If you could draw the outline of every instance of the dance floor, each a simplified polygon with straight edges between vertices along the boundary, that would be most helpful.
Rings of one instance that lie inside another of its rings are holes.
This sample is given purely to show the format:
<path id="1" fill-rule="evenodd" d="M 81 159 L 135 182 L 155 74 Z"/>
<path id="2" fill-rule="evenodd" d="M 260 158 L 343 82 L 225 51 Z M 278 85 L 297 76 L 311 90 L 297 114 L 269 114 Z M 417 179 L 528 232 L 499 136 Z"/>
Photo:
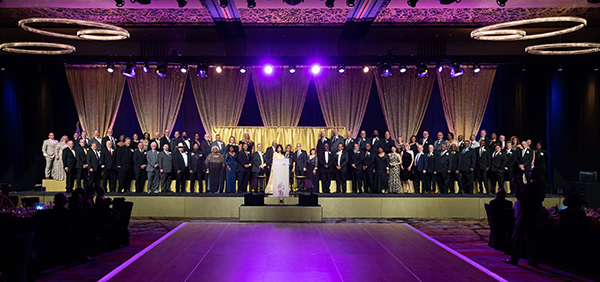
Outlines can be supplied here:
<path id="1" fill-rule="evenodd" d="M 280 281 L 433 281 L 507 281 L 408 225 L 402 224 L 284 223 L 183 223 L 98 281 Z"/>

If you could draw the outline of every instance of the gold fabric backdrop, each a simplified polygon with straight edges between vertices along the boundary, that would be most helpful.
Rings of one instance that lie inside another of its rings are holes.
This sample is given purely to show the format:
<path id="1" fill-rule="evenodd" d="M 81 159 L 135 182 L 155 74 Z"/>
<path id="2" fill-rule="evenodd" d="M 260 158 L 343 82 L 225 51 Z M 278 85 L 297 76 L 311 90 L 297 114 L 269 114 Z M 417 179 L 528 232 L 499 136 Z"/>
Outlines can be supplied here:
<path id="1" fill-rule="evenodd" d="M 230 136 L 234 136 L 238 144 L 245 132 L 249 132 L 251 140 L 255 142 L 255 150 L 257 144 L 260 143 L 263 145 L 263 153 L 271 145 L 272 141 L 276 141 L 284 146 L 288 144 L 292 144 L 293 150 L 291 151 L 295 151 L 295 144 L 299 142 L 302 144 L 302 149 L 306 150 L 308 154 L 311 148 L 316 148 L 317 142 L 320 136 L 321 130 L 326 130 L 328 138 L 332 136 L 334 127 L 212 127 L 211 135 L 214 141 L 216 134 L 220 134 L 221 140 L 227 144 Z M 342 132 L 346 131 L 345 127 L 337 127 Z"/>

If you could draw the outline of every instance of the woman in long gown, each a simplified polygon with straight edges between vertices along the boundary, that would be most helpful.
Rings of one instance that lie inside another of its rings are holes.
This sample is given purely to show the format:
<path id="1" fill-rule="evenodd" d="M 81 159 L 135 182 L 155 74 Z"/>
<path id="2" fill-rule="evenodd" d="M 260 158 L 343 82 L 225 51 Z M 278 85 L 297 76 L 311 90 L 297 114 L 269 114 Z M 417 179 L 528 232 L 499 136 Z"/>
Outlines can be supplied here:
<path id="1" fill-rule="evenodd" d="M 410 150 L 414 153 L 412 154 L 416 154 L 418 150 L 417 149 L 418 145 L 417 143 L 417 139 L 416 135 L 414 135 L 410 137 L 409 142 L 409 150 Z M 404 151 L 405 147 L 401 147 L 402 150 L 400 151 Z"/>
<path id="2" fill-rule="evenodd" d="M 397 152 L 397 148 L 393 145 L 391 148 L 391 153 L 388 154 L 389 162 L 389 192 L 394 193 L 401 193 L 402 191 L 401 187 L 400 172 L 400 165 L 402 164 L 400 156 Z"/>
<path id="3" fill-rule="evenodd" d="M 406 193 L 412 193 L 410 182 L 411 175 L 414 158 L 413 152 L 408 145 L 405 145 L 405 149 L 401 155 L 401 182 L 402 190 Z"/>
<path id="4" fill-rule="evenodd" d="M 54 180 L 65 180 L 66 178 L 66 173 L 64 169 L 63 160 L 62 161 L 63 150 L 67 147 L 67 143 L 69 140 L 68 138 L 65 134 L 56 145 L 55 154 L 55 160 L 53 164 L 52 175 Z"/>
<path id="5" fill-rule="evenodd" d="M 273 173 L 271 173 L 266 187 L 265 190 L 265 194 L 272 194 L 273 192 Z M 283 154 L 283 148 L 281 145 L 277 145 L 276 148 L 276 150 L 273 155 L 274 160 L 276 158 L 278 159 L 285 158 Z"/>
<path id="6" fill-rule="evenodd" d="M 254 142 L 250 139 L 250 135 L 247 131 L 244 135 L 243 139 L 239 141 L 239 145 L 242 146 L 243 144 L 247 144 L 248 146 L 248 150 L 251 154 L 255 151 L 253 150 L 254 146 Z"/>
<path id="7" fill-rule="evenodd" d="M 236 193 L 236 172 L 237 166 L 236 157 L 235 146 L 228 146 L 228 151 L 225 155 L 226 175 L 226 186 L 225 193 Z"/>
<path id="8" fill-rule="evenodd" d="M 206 158 L 205 163 L 208 170 L 208 179 L 209 183 L 208 184 L 210 193 L 219 192 L 220 187 L 223 187 L 222 183 L 223 179 L 221 174 L 223 173 L 223 168 L 225 165 L 223 155 L 219 154 L 219 149 L 217 146 L 213 146 L 212 149 L 211 154 Z"/>
<path id="9" fill-rule="evenodd" d="M 374 164 L 375 174 L 373 186 L 373 193 L 380 193 L 388 190 L 388 157 L 383 150 L 383 147 L 379 146 L 377 150 L 378 153 L 375 156 L 375 160 Z"/>
<path id="10" fill-rule="evenodd" d="M 312 148 L 310 151 L 310 155 L 307 161 L 307 165 L 306 167 L 308 174 L 308 178 L 312 183 L 314 187 L 314 191 L 312 192 L 318 192 L 319 190 L 319 186 L 318 188 L 319 182 L 318 161 L 318 159 L 316 153 L 316 149 Z"/>

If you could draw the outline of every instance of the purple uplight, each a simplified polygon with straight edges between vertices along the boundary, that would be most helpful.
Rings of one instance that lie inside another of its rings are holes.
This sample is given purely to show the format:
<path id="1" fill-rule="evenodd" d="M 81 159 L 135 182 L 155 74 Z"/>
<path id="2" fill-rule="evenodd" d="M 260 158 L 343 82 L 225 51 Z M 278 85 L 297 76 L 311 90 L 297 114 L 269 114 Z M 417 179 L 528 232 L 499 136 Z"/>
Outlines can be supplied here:
<path id="1" fill-rule="evenodd" d="M 440 73 L 443 71 L 443 65 L 439 65 L 437 69 L 437 72 Z"/>
<path id="2" fill-rule="evenodd" d="M 318 64 L 314 64 L 311 66 L 311 70 L 312 74 L 316 75 L 320 73 L 321 71 L 321 66 Z"/>
<path id="3" fill-rule="evenodd" d="M 268 75 L 272 74 L 274 70 L 274 67 L 272 65 L 268 64 L 263 67 L 263 69 L 264 73 Z"/>

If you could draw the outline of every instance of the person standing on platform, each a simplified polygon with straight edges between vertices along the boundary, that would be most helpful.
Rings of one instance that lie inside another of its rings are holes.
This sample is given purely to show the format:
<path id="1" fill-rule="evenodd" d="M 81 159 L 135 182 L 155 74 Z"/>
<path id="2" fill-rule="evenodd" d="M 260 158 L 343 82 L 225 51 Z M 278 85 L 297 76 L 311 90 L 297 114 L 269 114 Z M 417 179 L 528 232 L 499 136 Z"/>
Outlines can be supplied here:
<path id="1" fill-rule="evenodd" d="M 100 155 L 101 157 L 101 166 L 103 175 L 103 179 L 102 186 L 108 191 L 113 192 L 117 192 L 116 181 L 116 155 L 115 151 L 113 147 L 113 142 L 107 141 L 104 148 L 102 150 Z"/>
<path id="2" fill-rule="evenodd" d="M 365 154 L 359 148 L 359 144 L 354 144 L 354 148 L 350 156 L 351 170 L 352 178 L 352 193 L 363 193 L 363 169 Z"/>
<path id="3" fill-rule="evenodd" d="M 131 138 L 126 138 L 123 146 L 118 149 L 116 153 L 116 164 L 118 172 L 119 186 L 119 193 L 129 192 L 131 188 L 131 175 L 133 164 L 133 151 L 130 147 L 131 143 Z"/>
<path id="4" fill-rule="evenodd" d="M 471 134 L 469 141 L 470 139 L 470 148 L 472 149 L 476 149 L 480 147 L 480 145 L 478 141 L 476 140 L 476 136 L 475 134 Z"/>
<path id="5" fill-rule="evenodd" d="M 427 131 L 423 131 L 422 136 L 424 137 L 420 139 L 418 143 L 423 146 L 423 151 L 425 154 L 429 153 L 429 145 L 433 144 L 433 139 L 432 141 L 429 137 L 429 132 Z"/>
<path id="6" fill-rule="evenodd" d="M 460 186 L 459 184 L 460 189 L 459 193 L 472 194 L 474 190 L 473 183 L 473 174 L 477 164 L 476 159 L 476 151 L 470 147 L 470 140 L 464 140 L 465 148 L 461 152 L 458 158 L 458 162 L 457 173 L 460 172 L 461 177 Z"/>
<path id="7" fill-rule="evenodd" d="M 542 144 L 539 140 L 535 145 L 534 154 L 534 166 L 536 167 L 540 167 L 542 168 L 544 172 L 544 176 L 542 180 L 546 188 L 546 192 L 547 194 L 551 194 L 552 193 L 548 177 L 548 161 L 547 163 L 548 158 L 547 151 L 543 149 L 542 148 Z"/>
<path id="8" fill-rule="evenodd" d="M 434 143 L 434 152 L 437 157 L 442 150 L 442 145 L 447 145 L 446 140 L 443 139 L 444 136 L 442 132 L 441 131 L 437 133 L 437 138 L 438 138 Z"/>
<path id="9" fill-rule="evenodd" d="M 130 147 L 134 150 L 138 148 L 138 143 L 142 143 L 141 142 L 137 133 L 135 133 L 132 135 Z"/>
<path id="10" fill-rule="evenodd" d="M 504 177 L 505 181 L 509 181 L 509 189 L 508 193 L 513 194 L 515 190 L 513 179 L 515 177 L 515 173 L 518 155 L 518 152 L 513 148 L 513 144 L 509 141 L 510 142 L 506 142 L 506 147 L 503 153 L 506 157 L 506 161 L 504 169 L 505 170 Z"/>
<path id="11" fill-rule="evenodd" d="M 143 139 L 140 140 L 140 143 L 143 143 L 144 147 L 142 148 L 146 151 L 149 151 L 150 149 L 151 138 L 149 133 L 147 132 L 146 131 L 143 135 Z"/>
<path id="12" fill-rule="evenodd" d="M 388 162 L 388 157 L 383 150 L 383 147 L 379 146 L 377 149 L 377 153 L 375 156 L 374 166 L 375 170 L 375 174 L 373 188 L 373 193 L 378 194 L 388 190 L 388 177 L 389 171 Z"/>
<path id="13" fill-rule="evenodd" d="M 199 149 L 200 147 L 201 149 L 202 143 L 202 139 L 201 141 L 199 133 L 196 132 L 194 135 L 194 138 L 192 142 L 192 147 L 191 147 L 193 150 L 193 144 L 197 144 Z"/>
<path id="14" fill-rule="evenodd" d="M 360 151 L 361 150 L 366 150 L 366 145 L 368 142 L 368 140 L 366 136 L 366 132 L 365 130 L 361 130 L 358 137 L 354 140 L 354 142 L 359 144 Z"/>
<path id="15" fill-rule="evenodd" d="M 211 154 L 208 155 L 205 162 L 205 165 L 208 170 L 209 192 L 212 193 L 218 193 L 222 192 L 224 178 L 223 174 L 225 165 L 224 157 L 219 151 L 219 146 L 213 146 Z"/>
<path id="16" fill-rule="evenodd" d="M 347 131 L 346 133 L 346 137 L 343 142 L 344 142 L 344 146 L 346 151 L 350 154 L 353 152 L 355 146 L 353 145 L 356 144 L 354 137 L 353 139 L 352 137 L 352 133 L 351 131 Z M 359 145 L 359 150 L 360 148 L 360 143 Z"/>
<path id="17" fill-rule="evenodd" d="M 485 129 L 481 129 L 483 130 L 480 130 L 480 137 L 478 141 L 478 142 L 480 145 L 481 146 L 485 146 L 482 143 L 482 141 L 486 143 L 484 144 L 490 144 L 490 140 L 487 136 L 487 131 Z"/>
<path id="18" fill-rule="evenodd" d="M 418 148 L 419 142 L 418 144 L 416 135 L 412 135 L 409 139 L 409 143 L 408 143 L 410 150 L 414 153 L 412 154 L 416 156 L 416 155 L 418 152 Z M 401 152 L 404 151 L 406 150 L 401 150 Z"/>
<path id="19" fill-rule="evenodd" d="M 392 147 L 395 147 L 396 145 L 394 139 L 391 138 L 391 135 L 389 131 L 386 131 L 384 135 L 384 140 L 381 140 L 381 146 L 383 146 L 384 150 L 387 154 L 391 153 L 392 149 Z"/>
<path id="20" fill-rule="evenodd" d="M 224 161 L 224 158 L 225 151 L 226 149 L 225 144 L 222 140 L 221 142 L 221 138 L 220 134 L 216 134 L 214 139 L 216 140 L 211 143 L 211 152 L 213 147 L 217 147 L 220 154 Z M 220 185 L 217 191 L 219 192 L 223 192 L 224 190 L 225 172 L 225 168 L 223 165 L 220 175 L 222 179 L 219 181 Z"/>
<path id="21" fill-rule="evenodd" d="M 160 174 L 160 169 L 158 163 L 159 153 L 157 149 L 157 142 L 150 142 L 150 151 L 147 152 L 146 157 L 147 166 L 146 167 L 147 177 L 148 181 L 147 186 L 147 190 L 148 194 L 153 193 L 158 193 L 159 178 Z"/>
<path id="22" fill-rule="evenodd" d="M 90 140 L 87 135 L 87 132 L 86 131 L 82 131 L 81 133 L 81 137 L 80 140 L 84 140 L 85 144 L 85 146 L 88 150 L 90 147 Z"/>
<path id="23" fill-rule="evenodd" d="M 450 146 L 451 166 L 451 172 L 449 180 L 450 193 L 456 193 L 455 184 L 456 183 L 460 184 L 461 178 L 461 176 L 458 168 L 459 166 L 459 159 L 460 153 L 458 150 L 458 145 L 454 144 Z"/>
<path id="24" fill-rule="evenodd" d="M 50 132 L 47 139 L 43 141 L 42 149 L 43 155 L 44 156 L 46 161 L 45 172 L 45 179 L 49 179 L 53 177 L 52 172 L 54 166 L 54 161 L 56 158 L 56 146 L 58 142 L 54 138 L 54 133 Z"/>
<path id="25" fill-rule="evenodd" d="M 371 154 L 370 149 L 371 149 L 370 144 L 365 145 L 365 150 L 360 150 L 364 157 L 363 159 L 362 170 L 364 192 L 369 194 L 373 193 L 374 173 L 374 154 Z M 360 146 L 357 142 L 355 145 L 359 145 Z"/>
<path id="26" fill-rule="evenodd" d="M 437 182 L 437 186 L 441 194 L 451 193 L 453 190 L 453 185 L 451 188 L 449 182 L 450 184 L 449 176 L 451 172 L 452 168 L 452 158 L 447 149 L 447 144 L 442 144 L 440 153 L 439 154 L 438 159 L 436 163 L 436 170 L 437 174 L 436 177 Z"/>
<path id="27" fill-rule="evenodd" d="M 307 166 L 308 156 L 306 151 L 301 149 L 301 143 L 297 143 L 296 146 L 296 152 L 294 153 L 295 165 L 295 172 L 296 176 L 307 176 Z M 296 185 L 298 189 L 299 190 L 304 187 L 305 182 L 303 181 L 297 181 Z M 343 137 L 338 139 L 343 140 Z M 339 143 L 342 144 L 344 143 Z"/>
<path id="28" fill-rule="evenodd" d="M 435 152 L 434 145 L 429 145 L 427 156 L 427 167 L 425 176 L 426 182 L 425 194 L 434 194 L 436 193 L 436 189 L 435 185 L 437 173 L 435 169 L 436 167 L 437 157 Z"/>
<path id="29" fill-rule="evenodd" d="M 77 172 L 77 155 L 74 146 L 73 141 L 67 141 L 67 148 L 62 151 L 62 159 L 64 168 L 63 168 L 66 173 L 66 190 L 68 193 L 72 193 Z"/>
<path id="30" fill-rule="evenodd" d="M 144 144 L 141 142 L 137 142 L 137 148 L 133 154 L 133 161 L 135 177 L 135 193 L 142 193 L 143 191 L 146 172 L 147 161 L 146 152 L 144 149 Z"/>
<path id="31" fill-rule="evenodd" d="M 325 151 L 325 144 L 329 144 L 327 145 L 331 146 L 331 144 L 330 140 L 326 137 L 327 134 L 325 130 L 322 130 L 320 134 L 320 138 L 317 142 L 317 148 L 316 146 L 317 152 L 317 154 L 320 155 Z"/>
<path id="32" fill-rule="evenodd" d="M 163 151 L 160 152 L 158 156 L 158 168 L 160 169 L 161 187 L 161 192 L 166 193 L 171 192 L 171 188 L 170 188 L 172 176 L 171 175 L 173 167 L 172 162 L 172 154 L 169 150 L 169 146 L 167 142 L 163 146 Z"/>
<path id="33" fill-rule="evenodd" d="M 458 146 L 458 141 L 457 141 L 453 138 L 455 137 L 453 133 L 451 132 L 450 131 L 447 135 L 446 146 L 447 144 L 447 149 L 449 150 L 451 145 L 453 144 L 457 146 Z"/>
<path id="34" fill-rule="evenodd" d="M 379 131 L 374 129 L 372 137 L 368 139 L 368 143 L 372 144 L 371 145 L 371 147 L 372 153 L 376 154 L 378 151 L 378 147 L 382 146 L 381 139 L 380 141 L 379 135 Z"/>
<path id="35" fill-rule="evenodd" d="M 288 159 L 289 161 L 289 187 L 290 187 L 289 191 L 291 192 L 293 191 L 294 175 L 295 168 L 296 164 L 296 160 L 292 151 L 292 147 L 291 144 L 287 144 L 285 148 L 285 150 L 284 157 Z"/>
<path id="36" fill-rule="evenodd" d="M 266 179 L 270 179 L 273 160 L 274 154 L 277 150 L 278 145 L 276 141 L 272 141 L 272 146 L 266 149 L 266 151 L 264 155 L 266 163 L 265 171 Z M 265 188 L 264 186 L 263 189 Z"/>
<path id="37" fill-rule="evenodd" d="M 308 156 L 307 163 L 307 179 L 309 179 L 314 187 L 314 191 L 311 191 L 311 193 L 316 191 L 317 193 L 319 190 L 319 169 L 318 171 L 319 164 L 318 159 L 315 148 L 313 148 L 309 151 L 310 155 Z"/>
<path id="38" fill-rule="evenodd" d="M 333 154 L 336 154 L 338 149 L 338 144 L 344 144 L 344 138 L 339 133 L 339 131 L 336 127 L 333 131 L 333 135 L 330 140 L 330 144 L 331 150 Z"/>
<path id="39" fill-rule="evenodd" d="M 405 147 L 401 154 L 401 183 L 403 187 L 403 193 L 412 193 L 415 191 L 411 191 L 410 178 L 413 170 L 415 158 L 413 152 L 410 148 L 409 144 L 405 144 Z M 423 159 L 426 156 L 422 155 Z"/>
<path id="40" fill-rule="evenodd" d="M 183 142 L 184 147 L 184 151 L 188 152 L 191 150 L 193 143 L 193 142 L 188 136 L 186 131 L 183 131 L 182 133 L 181 140 L 182 144 Z"/>
<path id="41" fill-rule="evenodd" d="M 75 149 L 77 156 L 77 175 L 76 188 L 88 187 L 87 182 L 88 176 L 88 172 L 87 155 L 88 149 L 86 148 L 86 144 L 84 139 L 79 139 L 79 145 Z"/>
<path id="42" fill-rule="evenodd" d="M 503 186 L 504 180 L 504 176 L 506 160 L 506 157 L 501 150 L 501 144 L 496 142 L 494 152 L 492 153 L 490 163 L 491 189 L 495 190 L 499 189 L 504 190 Z M 498 185 L 498 188 L 495 186 Z"/>
<path id="43" fill-rule="evenodd" d="M 177 153 L 177 148 L 179 143 L 182 143 L 179 131 L 175 131 L 174 134 L 174 138 L 172 138 L 169 144 L 170 149 L 172 150 L 174 154 Z"/>
<path id="44" fill-rule="evenodd" d="M 166 130 L 165 129 L 164 134 L 160 139 L 159 138 L 160 142 L 158 145 L 161 147 L 159 148 L 164 148 L 164 144 L 169 145 L 170 150 L 175 148 L 171 146 L 171 143 L 170 132 L 171 134 L 170 130 Z"/>
<path id="45" fill-rule="evenodd" d="M 477 165 L 476 169 L 477 173 L 477 181 L 479 188 L 479 194 L 487 194 L 491 193 L 489 186 L 488 177 L 487 175 L 489 170 L 490 164 L 490 157 L 491 155 L 487 148 L 487 143 L 486 139 L 480 140 L 480 146 L 477 150 L 478 154 L 477 159 Z"/>
<path id="46" fill-rule="evenodd" d="M 179 143 L 176 150 L 173 155 L 173 169 L 175 173 L 176 183 L 176 193 L 186 193 L 186 183 L 190 169 L 190 158 L 189 154 L 185 150 L 185 146 L 183 143 Z"/>
<path id="47" fill-rule="evenodd" d="M 239 152 L 239 146 L 236 142 L 236 140 L 234 136 L 230 136 L 228 142 L 228 144 L 226 146 L 226 151 L 229 152 L 229 147 L 234 147 L 234 151 L 235 153 Z"/>
<path id="48" fill-rule="evenodd" d="M 247 144 L 248 146 L 247 152 L 248 151 L 251 155 L 254 151 L 254 141 L 251 140 L 250 135 L 247 131 L 246 133 L 245 131 L 243 139 L 239 141 L 239 145 L 242 146 L 243 144 Z"/>
<path id="49" fill-rule="evenodd" d="M 347 152 L 345 151 L 342 143 L 339 143 L 337 153 L 335 153 L 335 166 L 336 188 L 336 193 L 346 193 L 347 187 L 346 175 L 347 171 L 349 158 Z"/>
<path id="50" fill-rule="evenodd" d="M 156 143 L 157 147 L 157 149 L 159 152 L 163 150 L 162 149 L 160 134 L 159 132 L 155 132 L 154 138 L 149 141 L 150 145 L 152 143 Z"/>
<path id="51" fill-rule="evenodd" d="M 427 164 L 428 164 L 426 156 L 423 152 L 423 148 L 421 145 L 417 145 L 417 153 L 415 157 L 414 168 L 414 176 L 415 174 L 414 187 L 415 193 L 422 194 L 426 189 L 426 184 Z"/>
<path id="52" fill-rule="evenodd" d="M 489 141 L 490 142 L 486 142 L 487 146 L 487 150 L 490 152 L 494 152 L 495 150 L 495 145 L 499 142 L 497 138 L 497 134 L 495 133 L 491 133 L 491 137 Z"/>
<path id="53" fill-rule="evenodd" d="M 330 193 L 332 167 L 334 164 L 334 157 L 329 149 L 329 144 L 325 142 L 323 152 L 320 154 L 318 154 L 318 161 L 321 181 L 322 193 Z"/>
<path id="54" fill-rule="evenodd" d="M 114 138 L 113 134 L 113 130 L 111 129 L 109 129 L 106 136 L 102 138 L 102 142 L 100 143 L 104 146 L 102 147 L 106 146 L 107 141 L 111 141 L 113 148 L 117 143 L 116 144 L 117 140 Z"/>
<path id="55" fill-rule="evenodd" d="M 238 145 L 234 143 L 235 147 L 230 143 L 227 147 L 227 152 L 225 155 L 226 177 L 225 193 L 236 193 L 236 179 L 237 167 L 236 154 L 235 150 Z"/>
<path id="56" fill-rule="evenodd" d="M 534 164 L 535 160 L 534 158 L 535 158 L 534 154 L 529 147 L 527 141 L 523 141 L 521 144 L 522 149 L 521 150 L 518 155 L 519 170 L 519 177 L 525 178 L 524 182 L 526 183 L 530 181 L 529 176 L 529 172 Z"/>
<path id="57" fill-rule="evenodd" d="M 256 146 L 257 150 L 253 153 L 252 158 L 252 162 L 251 167 L 254 177 L 257 181 L 256 192 L 264 192 L 265 186 L 266 185 L 265 180 L 261 177 L 266 175 L 266 171 L 267 163 L 265 162 L 266 158 L 265 154 L 262 151 L 262 144 L 259 142 Z"/>
<path id="58" fill-rule="evenodd" d="M 92 143 L 89 151 L 87 155 L 86 160 L 88 172 L 88 180 L 87 182 L 89 186 L 94 187 L 99 186 L 102 172 L 101 173 L 100 151 L 96 149 L 98 148 L 98 143 Z"/>
<path id="59" fill-rule="evenodd" d="M 90 138 L 89 145 L 90 146 L 93 144 L 97 144 L 97 150 L 101 152 L 105 145 L 105 143 L 102 143 L 102 139 L 98 130 L 94 130 L 92 134 L 93 134 L 92 138 Z"/>
<path id="60" fill-rule="evenodd" d="M 204 140 L 202 140 L 200 146 L 200 150 L 202 151 L 203 157 L 203 162 L 207 156 L 211 153 L 212 143 L 210 134 L 205 134 L 204 136 Z"/>
<path id="61" fill-rule="evenodd" d="M 401 169 L 401 164 L 402 164 L 400 155 L 397 152 L 396 146 L 392 146 L 391 151 L 388 155 L 389 169 L 388 193 L 398 194 L 402 192 L 401 181 L 400 177 Z"/>
<path id="62" fill-rule="evenodd" d="M 196 179 L 198 182 L 198 188 L 199 186 L 198 192 L 201 193 L 203 192 L 203 181 L 205 174 L 203 153 L 200 149 L 200 142 L 193 142 L 192 149 L 190 152 L 190 164 L 189 168 L 190 178 L 190 193 L 195 193 L 195 185 Z"/>
<path id="63" fill-rule="evenodd" d="M 250 151 L 249 142 L 241 142 L 242 150 L 236 154 L 237 170 L 237 181 L 238 185 L 237 190 L 238 193 L 244 193 L 248 192 L 248 185 L 252 175 L 252 156 Z"/>

